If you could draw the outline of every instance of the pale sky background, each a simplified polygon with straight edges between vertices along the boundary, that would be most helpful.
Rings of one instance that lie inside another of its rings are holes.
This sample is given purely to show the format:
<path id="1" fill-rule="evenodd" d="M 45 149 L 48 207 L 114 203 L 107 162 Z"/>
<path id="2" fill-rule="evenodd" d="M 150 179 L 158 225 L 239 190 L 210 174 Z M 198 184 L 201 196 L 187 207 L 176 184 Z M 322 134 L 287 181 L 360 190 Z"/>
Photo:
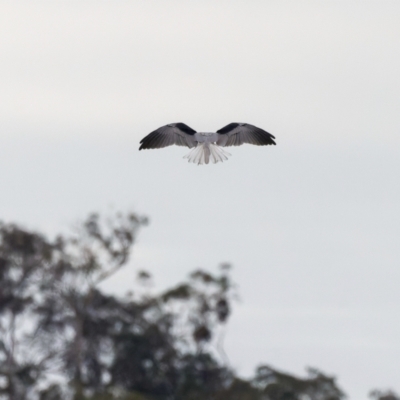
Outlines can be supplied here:
<path id="1" fill-rule="evenodd" d="M 146 268 L 153 273 L 158 287 L 174 284 L 197 266 L 214 270 L 224 260 L 234 264 L 233 277 L 239 284 L 241 297 L 229 324 L 225 347 L 233 367 L 247 377 L 260 362 L 301 375 L 307 365 L 337 376 L 339 384 L 354 399 L 366 399 L 370 388 L 390 388 L 400 392 L 400 160 L 400 1 L 283 1 L 160 1 L 80 1 L 0 1 L 0 219 L 51 233 L 63 231 L 90 212 L 132 209 L 151 218 L 151 225 L 141 231 L 129 269 L 109 283 L 109 290 L 126 290 L 132 284 L 135 271 Z M 248 145 L 228 150 L 234 155 L 225 164 L 194 166 L 182 158 L 189 150 L 180 147 L 138 152 L 139 139 L 163 124 L 182 121 L 197 130 L 213 131 L 231 122 L 249 122 L 275 134 L 278 146 L 261 148 Z"/>

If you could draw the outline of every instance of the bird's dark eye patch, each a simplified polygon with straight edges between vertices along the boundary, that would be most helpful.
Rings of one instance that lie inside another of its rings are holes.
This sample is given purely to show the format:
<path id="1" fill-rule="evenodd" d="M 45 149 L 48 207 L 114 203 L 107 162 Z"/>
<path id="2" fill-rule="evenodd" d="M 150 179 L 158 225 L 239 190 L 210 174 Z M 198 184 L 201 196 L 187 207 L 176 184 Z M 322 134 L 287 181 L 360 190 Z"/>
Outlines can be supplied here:
<path id="1" fill-rule="evenodd" d="M 176 123 L 175 126 L 179 129 L 185 133 L 191 135 L 193 135 L 197 132 L 191 128 L 187 125 L 183 123 Z"/>
<path id="2" fill-rule="evenodd" d="M 237 123 L 231 123 L 229 124 L 217 131 L 217 133 L 222 134 L 226 134 L 228 133 L 239 126 L 241 124 Z"/>

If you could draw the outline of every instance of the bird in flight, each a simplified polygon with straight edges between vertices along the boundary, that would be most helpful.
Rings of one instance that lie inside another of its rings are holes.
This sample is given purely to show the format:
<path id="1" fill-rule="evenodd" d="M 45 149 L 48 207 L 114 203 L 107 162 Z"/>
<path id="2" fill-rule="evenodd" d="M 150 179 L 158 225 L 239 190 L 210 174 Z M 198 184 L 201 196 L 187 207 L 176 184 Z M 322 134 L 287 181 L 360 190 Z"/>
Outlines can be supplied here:
<path id="1" fill-rule="evenodd" d="M 178 123 L 173 123 L 163 126 L 152 132 L 141 140 L 139 150 L 162 148 L 172 145 L 185 146 L 193 149 L 183 158 L 187 158 L 189 162 L 195 163 L 199 165 L 204 164 L 208 164 L 210 160 L 214 163 L 226 160 L 231 155 L 222 148 L 232 146 L 239 146 L 245 143 L 261 146 L 268 145 L 275 145 L 274 136 L 267 132 L 255 126 L 245 123 L 230 123 L 216 132 L 197 132 L 184 123 Z"/>

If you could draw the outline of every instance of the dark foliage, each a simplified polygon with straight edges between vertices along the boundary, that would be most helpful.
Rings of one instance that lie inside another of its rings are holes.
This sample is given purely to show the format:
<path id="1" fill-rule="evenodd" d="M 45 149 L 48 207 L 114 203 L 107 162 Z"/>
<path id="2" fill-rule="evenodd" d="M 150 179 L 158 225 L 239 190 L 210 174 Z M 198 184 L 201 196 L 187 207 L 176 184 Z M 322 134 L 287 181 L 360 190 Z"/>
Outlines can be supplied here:
<path id="1" fill-rule="evenodd" d="M 218 337 L 231 312 L 231 302 L 235 295 L 235 287 L 229 278 L 229 265 L 222 265 L 218 274 L 211 274 L 202 270 L 194 271 L 187 280 L 159 294 L 151 294 L 146 289 L 151 278 L 149 272 L 141 271 L 138 275 L 139 287 L 124 297 L 106 294 L 99 285 L 127 264 L 138 230 L 147 223 L 146 219 L 133 214 L 119 214 L 105 222 L 94 213 L 85 220 L 75 234 L 50 240 L 40 234 L 12 224 L 0 224 L 0 400 L 216 400 L 340 400 L 345 396 L 337 387 L 334 379 L 312 369 L 306 378 L 298 378 L 266 366 L 258 368 L 254 378 L 249 380 L 239 379 L 225 363 L 225 356 Z M 395 400 L 394 394 L 374 392 L 375 400 Z"/>
<path id="2" fill-rule="evenodd" d="M 400 400 L 400 397 L 394 392 L 390 390 L 383 391 L 379 390 L 373 390 L 375 391 L 371 391 L 370 396 L 371 399 L 376 400 Z"/>

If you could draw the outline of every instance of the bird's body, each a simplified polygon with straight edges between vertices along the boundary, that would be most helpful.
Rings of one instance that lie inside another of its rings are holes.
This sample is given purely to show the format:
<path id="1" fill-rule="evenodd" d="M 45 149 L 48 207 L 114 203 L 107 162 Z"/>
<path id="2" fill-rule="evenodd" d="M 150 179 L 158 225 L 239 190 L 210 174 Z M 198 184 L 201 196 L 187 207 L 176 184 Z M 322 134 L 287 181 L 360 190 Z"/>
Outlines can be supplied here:
<path id="1" fill-rule="evenodd" d="M 209 132 L 197 132 L 194 136 L 195 140 L 199 143 L 212 143 L 217 141 L 218 139 L 218 135 L 217 133 Z"/>
<path id="2" fill-rule="evenodd" d="M 152 132 L 140 141 L 141 145 L 139 150 L 145 149 L 162 148 L 175 144 L 181 146 L 186 146 L 192 149 L 184 158 L 188 158 L 188 161 L 199 164 L 208 164 L 210 160 L 214 163 L 221 161 L 227 160 L 229 155 L 222 147 L 237 146 L 247 143 L 258 145 L 275 145 L 274 136 L 263 130 L 252 125 L 244 123 L 231 123 L 216 132 L 197 132 L 183 123 L 173 123 L 162 127 Z"/>

